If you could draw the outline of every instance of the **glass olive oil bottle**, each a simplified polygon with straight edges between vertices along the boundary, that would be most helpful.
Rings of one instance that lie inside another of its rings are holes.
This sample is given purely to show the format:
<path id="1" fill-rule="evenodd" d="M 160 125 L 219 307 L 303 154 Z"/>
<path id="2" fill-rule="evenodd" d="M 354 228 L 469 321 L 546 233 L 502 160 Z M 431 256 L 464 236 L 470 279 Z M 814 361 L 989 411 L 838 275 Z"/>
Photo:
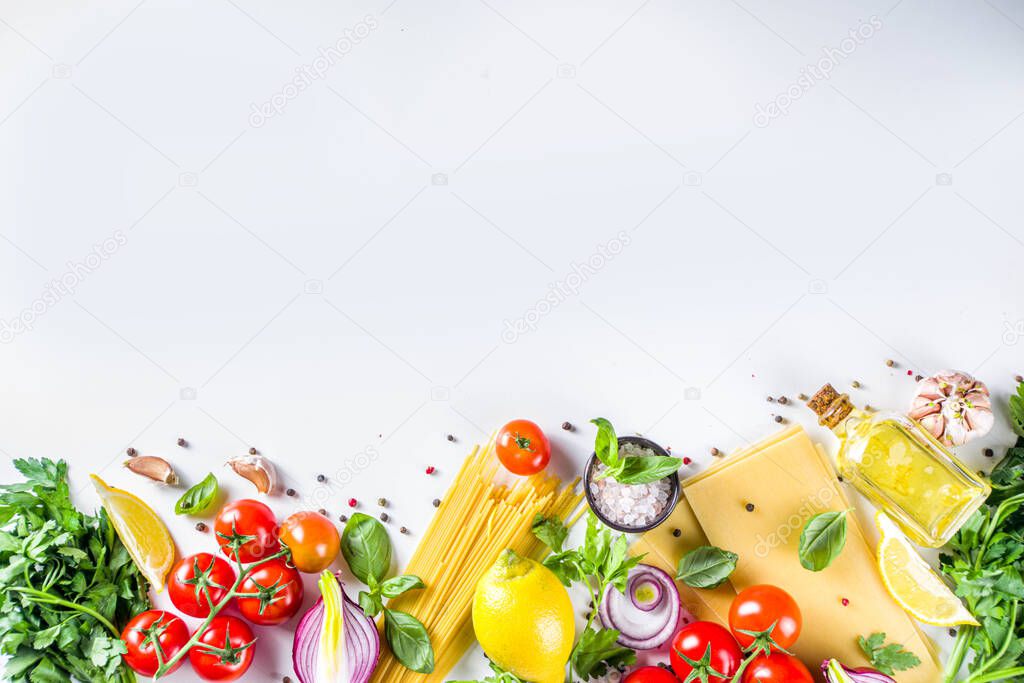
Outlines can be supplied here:
<path id="1" fill-rule="evenodd" d="M 897 523 L 912 541 L 926 547 L 939 547 L 946 544 L 952 536 L 982 504 L 991 491 L 989 484 L 973 473 L 916 422 L 908 417 L 894 413 L 869 413 L 855 408 L 846 394 L 839 394 L 831 385 L 827 384 L 806 403 L 819 416 L 819 423 L 830 428 L 841 440 L 838 461 L 841 475 Z"/>

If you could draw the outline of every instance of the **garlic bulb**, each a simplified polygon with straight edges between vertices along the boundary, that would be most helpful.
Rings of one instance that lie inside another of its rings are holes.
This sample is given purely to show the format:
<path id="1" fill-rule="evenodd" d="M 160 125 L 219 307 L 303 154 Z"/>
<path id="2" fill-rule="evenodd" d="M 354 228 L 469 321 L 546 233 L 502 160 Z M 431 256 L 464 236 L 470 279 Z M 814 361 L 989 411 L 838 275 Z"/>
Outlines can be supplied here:
<path id="1" fill-rule="evenodd" d="M 252 482 L 260 494 L 268 494 L 272 492 L 276 483 L 276 471 L 272 462 L 260 455 L 245 455 L 229 459 L 226 464 L 232 468 L 236 473 Z"/>
<path id="2" fill-rule="evenodd" d="M 945 370 L 920 381 L 908 415 L 917 421 L 934 437 L 946 446 L 960 446 L 989 432 L 994 423 L 994 416 L 991 409 L 990 396 L 987 386 L 967 373 L 949 370 Z"/>

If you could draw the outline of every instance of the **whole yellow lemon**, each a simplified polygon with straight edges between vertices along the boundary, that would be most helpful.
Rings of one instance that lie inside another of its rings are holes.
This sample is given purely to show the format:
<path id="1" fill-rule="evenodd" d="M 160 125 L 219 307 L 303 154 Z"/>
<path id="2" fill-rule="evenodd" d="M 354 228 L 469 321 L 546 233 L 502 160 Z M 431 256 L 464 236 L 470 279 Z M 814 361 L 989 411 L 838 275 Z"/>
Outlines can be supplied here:
<path id="1" fill-rule="evenodd" d="M 476 636 L 484 652 L 494 663 L 524 680 L 536 683 L 563 683 L 565 666 L 573 645 L 574 631 L 573 609 L 567 591 L 554 574 L 541 564 L 507 549 L 477 583 L 471 613 Z"/>

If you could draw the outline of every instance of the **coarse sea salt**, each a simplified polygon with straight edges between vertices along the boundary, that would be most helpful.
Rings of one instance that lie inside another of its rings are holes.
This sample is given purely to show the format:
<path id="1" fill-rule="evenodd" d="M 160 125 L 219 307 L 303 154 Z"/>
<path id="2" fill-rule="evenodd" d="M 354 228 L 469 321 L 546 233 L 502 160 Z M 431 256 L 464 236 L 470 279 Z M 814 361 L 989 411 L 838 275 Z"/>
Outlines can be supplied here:
<path id="1" fill-rule="evenodd" d="M 672 490 L 670 478 L 666 477 L 648 484 L 622 484 L 610 478 L 597 478 L 608 468 L 599 461 L 595 464 L 590 484 L 590 492 L 599 512 L 607 519 L 625 527 L 636 528 L 646 527 L 659 518 L 665 509 Z M 628 443 L 620 445 L 619 453 L 621 457 L 644 456 L 657 456 L 656 451 Z"/>

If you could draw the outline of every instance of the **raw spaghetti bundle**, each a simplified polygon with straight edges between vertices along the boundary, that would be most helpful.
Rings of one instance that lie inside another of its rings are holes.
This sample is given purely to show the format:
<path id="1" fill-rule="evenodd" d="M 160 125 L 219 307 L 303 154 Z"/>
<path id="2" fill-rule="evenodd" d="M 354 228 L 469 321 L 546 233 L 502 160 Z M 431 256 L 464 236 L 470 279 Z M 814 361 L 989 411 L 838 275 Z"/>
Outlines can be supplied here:
<path id="1" fill-rule="evenodd" d="M 574 492 L 579 480 L 564 488 L 557 477 L 541 473 L 519 479 L 511 486 L 495 484 L 498 464 L 493 452 L 493 442 L 483 448 L 475 447 L 462 466 L 405 570 L 422 578 L 427 588 L 408 592 L 391 601 L 389 607 L 415 615 L 425 626 L 435 651 L 435 668 L 431 674 L 420 674 L 404 668 L 389 651 L 383 652 L 372 680 L 376 683 L 442 683 L 451 669 L 475 641 L 471 618 L 471 604 L 478 579 L 493 564 L 504 549 L 510 548 L 523 557 L 542 558 L 548 549 L 532 534 L 531 525 L 536 515 L 556 515 L 565 520 L 579 504 L 583 496 Z"/>

